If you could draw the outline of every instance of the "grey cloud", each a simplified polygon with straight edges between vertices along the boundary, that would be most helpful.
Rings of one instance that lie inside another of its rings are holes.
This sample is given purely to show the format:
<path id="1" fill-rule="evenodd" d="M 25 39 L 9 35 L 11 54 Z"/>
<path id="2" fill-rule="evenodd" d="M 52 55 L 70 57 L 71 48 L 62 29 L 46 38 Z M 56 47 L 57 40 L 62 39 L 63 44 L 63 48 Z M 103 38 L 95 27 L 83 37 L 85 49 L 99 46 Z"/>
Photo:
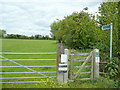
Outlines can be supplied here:
<path id="1" fill-rule="evenodd" d="M 58 19 L 62 19 L 63 17 L 71 14 L 72 12 L 77 11 L 79 11 L 78 12 L 84 8 L 84 6 L 88 6 L 88 8 L 91 4 L 90 5 L 85 3 L 76 2 L 70 3 L 71 2 L 66 2 L 62 1 L 64 2 L 6 2 L 2 3 L 2 5 L 4 9 L 2 11 L 0 7 L 0 18 L 2 18 L 2 24 L 0 24 L 1 25 L 0 28 L 2 28 L 6 29 L 8 33 L 16 33 L 21 34 L 32 35 L 40 33 L 44 35 L 50 33 L 50 24 L 58 18 Z M 94 7 L 91 6 L 91 11 L 92 9 L 97 7 L 97 5 L 94 6 L 93 2 L 92 4 Z M 95 11 L 97 9 L 93 10 Z"/>

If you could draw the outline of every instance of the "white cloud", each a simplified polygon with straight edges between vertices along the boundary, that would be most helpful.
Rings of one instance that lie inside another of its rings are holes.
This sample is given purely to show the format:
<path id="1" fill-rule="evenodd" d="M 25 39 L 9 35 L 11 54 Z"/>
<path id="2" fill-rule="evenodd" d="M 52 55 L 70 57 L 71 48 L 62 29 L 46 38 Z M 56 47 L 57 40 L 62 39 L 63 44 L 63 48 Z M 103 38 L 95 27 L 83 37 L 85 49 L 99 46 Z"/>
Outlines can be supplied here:
<path id="1" fill-rule="evenodd" d="M 45 35 L 50 33 L 50 24 L 58 18 L 58 19 L 62 19 L 63 17 L 71 14 L 72 12 L 77 11 L 79 12 L 81 10 L 85 7 L 88 7 L 89 9 L 88 11 L 91 13 L 93 13 L 97 11 L 97 6 L 98 8 L 99 4 L 98 2 L 80 2 L 80 0 L 74 0 L 74 1 L 73 3 L 67 1 L 73 1 L 73 0 L 55 0 L 47 0 L 47 3 L 46 0 L 34 0 L 36 1 L 28 0 L 9 0 L 2 0 L 1 4 L 2 6 L 2 8 L 0 8 L 0 17 L 2 22 L 0 24 L 0 28 L 2 29 L 6 29 L 8 33 L 24 34 L 28 35 L 41 34 Z"/>
<path id="2" fill-rule="evenodd" d="M 0 0 L 3 2 L 100 2 L 105 0 Z"/>

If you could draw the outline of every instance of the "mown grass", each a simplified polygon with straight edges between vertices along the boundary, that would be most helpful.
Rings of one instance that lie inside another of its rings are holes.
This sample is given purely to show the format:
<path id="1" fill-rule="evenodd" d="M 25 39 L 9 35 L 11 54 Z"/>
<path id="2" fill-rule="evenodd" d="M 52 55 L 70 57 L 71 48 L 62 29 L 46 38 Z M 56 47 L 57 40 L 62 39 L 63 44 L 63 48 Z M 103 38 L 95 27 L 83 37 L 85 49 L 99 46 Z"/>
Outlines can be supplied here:
<path id="1" fill-rule="evenodd" d="M 56 52 L 56 41 L 54 40 L 29 40 L 15 39 L 3 39 L 2 42 L 2 51 L 5 52 Z"/>

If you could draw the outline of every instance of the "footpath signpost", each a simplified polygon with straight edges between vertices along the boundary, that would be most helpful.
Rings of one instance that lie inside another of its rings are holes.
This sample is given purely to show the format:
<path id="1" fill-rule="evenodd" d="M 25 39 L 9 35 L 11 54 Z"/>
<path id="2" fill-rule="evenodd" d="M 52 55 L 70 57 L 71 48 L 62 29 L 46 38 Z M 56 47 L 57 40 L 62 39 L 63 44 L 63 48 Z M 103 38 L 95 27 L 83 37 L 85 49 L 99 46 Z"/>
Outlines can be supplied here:
<path id="1" fill-rule="evenodd" d="M 105 30 L 110 29 L 110 61 L 112 58 L 112 23 L 107 25 L 102 26 L 102 30 Z M 111 62 L 112 62 L 112 61 L 111 60 Z"/>

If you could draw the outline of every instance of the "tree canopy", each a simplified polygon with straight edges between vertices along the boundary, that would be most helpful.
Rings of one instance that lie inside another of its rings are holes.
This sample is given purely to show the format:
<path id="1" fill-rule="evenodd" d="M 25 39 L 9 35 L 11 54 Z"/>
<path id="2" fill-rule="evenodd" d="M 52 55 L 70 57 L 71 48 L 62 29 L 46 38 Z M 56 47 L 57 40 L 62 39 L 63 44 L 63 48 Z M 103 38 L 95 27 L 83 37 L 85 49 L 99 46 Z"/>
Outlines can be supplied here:
<path id="1" fill-rule="evenodd" d="M 77 13 L 79 12 L 75 12 L 68 16 L 64 17 L 64 19 L 60 20 L 58 20 L 55 22 L 51 24 L 51 31 L 54 37 L 60 42 L 64 42 L 68 47 L 76 49 L 84 48 L 88 48 L 93 47 L 94 43 L 95 44 L 94 42 L 98 39 L 96 38 L 96 34 L 98 27 L 97 22 L 95 20 L 94 16 L 86 12 L 82 11 L 81 12 Z"/>
<path id="2" fill-rule="evenodd" d="M 1 29 L 0 30 L 0 38 L 2 38 L 6 33 L 6 31 Z"/>
<path id="3" fill-rule="evenodd" d="M 103 2 L 99 8 L 99 13 L 100 15 L 98 17 L 99 23 L 102 27 L 102 25 L 106 25 L 112 23 L 113 25 L 113 55 L 116 56 L 118 55 L 118 50 L 119 52 L 118 47 L 119 47 L 118 44 L 119 41 L 118 36 L 118 28 L 119 30 L 118 26 L 119 28 L 118 20 L 119 22 L 118 13 L 118 4 L 119 6 L 118 2 Z M 110 41 L 110 30 L 102 31 L 101 29 L 98 33 L 99 36 L 98 37 L 99 40 L 98 47 L 100 49 L 105 53 L 109 53 Z M 110 54 L 106 54 L 108 55 Z"/>

